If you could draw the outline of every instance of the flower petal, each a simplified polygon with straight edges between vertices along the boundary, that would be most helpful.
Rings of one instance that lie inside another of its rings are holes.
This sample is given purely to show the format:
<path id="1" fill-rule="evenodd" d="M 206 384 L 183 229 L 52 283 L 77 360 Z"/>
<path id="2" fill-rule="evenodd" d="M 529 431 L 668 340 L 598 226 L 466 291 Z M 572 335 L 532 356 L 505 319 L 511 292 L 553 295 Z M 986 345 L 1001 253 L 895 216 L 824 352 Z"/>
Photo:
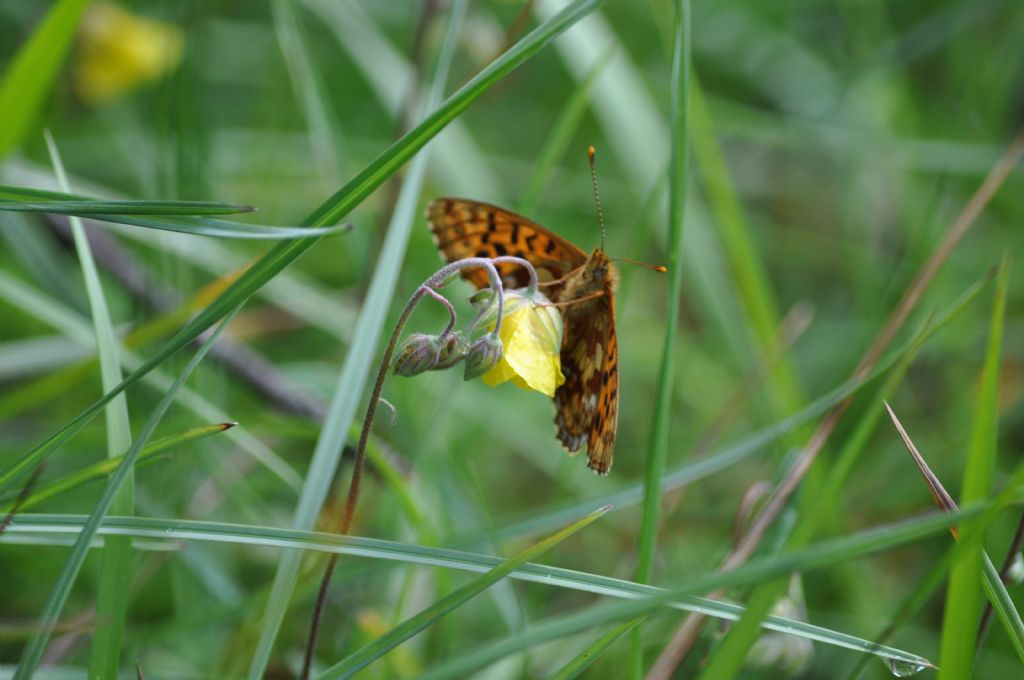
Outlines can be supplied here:
<path id="1" fill-rule="evenodd" d="M 544 305 L 545 300 L 529 300 L 511 290 L 506 300 L 506 314 L 499 334 L 505 349 L 503 359 L 483 376 L 485 384 L 492 386 L 510 380 L 521 388 L 534 390 L 553 397 L 558 386 L 564 383 L 565 379 L 560 369 L 560 352 L 562 328 L 561 314 L 555 308 Z"/>

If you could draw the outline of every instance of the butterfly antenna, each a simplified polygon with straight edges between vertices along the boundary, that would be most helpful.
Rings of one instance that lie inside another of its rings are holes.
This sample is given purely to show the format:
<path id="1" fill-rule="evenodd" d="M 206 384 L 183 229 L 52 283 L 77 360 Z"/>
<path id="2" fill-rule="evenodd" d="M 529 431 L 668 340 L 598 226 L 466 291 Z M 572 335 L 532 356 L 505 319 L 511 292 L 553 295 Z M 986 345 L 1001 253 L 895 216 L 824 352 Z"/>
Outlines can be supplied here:
<path id="1" fill-rule="evenodd" d="M 601 229 L 601 250 L 605 250 L 605 243 L 606 233 L 604 216 L 599 194 L 596 174 L 595 157 L 595 148 L 591 145 L 588 150 L 588 157 L 594 196 Z"/>
<path id="2" fill-rule="evenodd" d="M 659 272 L 664 273 L 668 271 L 667 267 L 660 265 L 655 265 L 628 258 L 611 258 L 611 262 L 620 262 L 632 264 L 640 266 Z"/>

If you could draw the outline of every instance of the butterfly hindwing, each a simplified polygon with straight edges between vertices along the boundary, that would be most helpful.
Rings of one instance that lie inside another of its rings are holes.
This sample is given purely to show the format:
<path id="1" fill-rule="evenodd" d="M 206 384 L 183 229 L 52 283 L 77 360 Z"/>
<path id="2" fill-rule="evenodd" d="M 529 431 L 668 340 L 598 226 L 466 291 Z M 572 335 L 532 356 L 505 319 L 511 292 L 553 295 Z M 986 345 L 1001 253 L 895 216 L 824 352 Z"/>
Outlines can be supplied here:
<path id="1" fill-rule="evenodd" d="M 560 278 L 587 261 L 587 254 L 568 241 L 526 218 L 491 204 L 456 198 L 438 198 L 427 206 L 427 219 L 436 245 L 448 262 L 471 257 L 494 257 L 509 255 L 524 258 L 552 279 Z M 528 274 L 523 268 L 510 264 L 498 266 L 501 277 L 512 277 L 514 287 L 524 287 L 528 282 Z M 462 270 L 462 276 L 479 289 L 488 285 L 487 274 L 484 269 L 468 268 Z"/>
<path id="2" fill-rule="evenodd" d="M 570 453 L 578 452 L 586 443 L 588 454 L 588 467 L 601 475 L 607 474 L 612 464 L 617 426 L 618 402 L 617 343 L 614 324 L 614 301 L 611 280 L 605 281 L 603 295 L 591 301 L 580 303 L 579 308 L 569 307 L 565 316 L 565 338 L 561 354 L 562 370 L 566 380 L 557 390 L 554 398 L 556 411 L 555 420 L 558 438 Z"/>

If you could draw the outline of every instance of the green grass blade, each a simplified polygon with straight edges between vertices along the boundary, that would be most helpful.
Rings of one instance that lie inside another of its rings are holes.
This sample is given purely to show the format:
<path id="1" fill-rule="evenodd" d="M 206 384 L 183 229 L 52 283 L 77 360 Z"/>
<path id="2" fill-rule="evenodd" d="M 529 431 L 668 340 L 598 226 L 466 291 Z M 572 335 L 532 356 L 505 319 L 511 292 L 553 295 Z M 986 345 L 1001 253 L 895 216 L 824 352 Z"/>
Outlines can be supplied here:
<path id="1" fill-rule="evenodd" d="M 637 600 L 602 604 L 585 610 L 536 624 L 520 635 L 508 637 L 498 642 L 478 647 L 421 675 L 420 680 L 439 680 L 443 678 L 462 677 L 509 654 L 605 624 L 650 612 L 672 600 L 717 588 L 747 585 L 793 572 L 813 569 L 889 549 L 948 529 L 951 519 L 948 514 L 933 514 L 815 544 L 798 551 L 753 560 L 731 572 L 688 576 L 684 584 L 665 590 L 662 594 Z M 960 517 L 973 517 L 989 506 L 982 503 L 960 511 Z"/>
<path id="2" fill-rule="evenodd" d="M 64 267 L 66 254 L 62 250 L 53 235 L 40 229 L 31 216 L 12 214 L 5 217 L 0 224 L 0 237 L 6 241 L 11 255 L 17 259 L 25 269 L 48 293 L 81 311 L 88 307 L 79 281 Z"/>
<path id="3" fill-rule="evenodd" d="M 365 198 L 483 93 L 519 65 L 533 56 L 554 38 L 597 8 L 604 0 L 580 0 L 567 6 L 560 12 L 527 35 L 448 98 L 443 106 L 433 113 L 376 159 L 349 183 L 330 198 L 310 217 L 310 224 L 329 224 L 342 218 Z"/>
<path id="4" fill-rule="evenodd" d="M 487 572 L 481 577 L 461 587 L 400 624 L 376 640 L 330 668 L 318 677 L 322 680 L 351 677 L 373 661 L 413 636 L 422 631 L 504 578 L 524 564 L 535 559 L 559 543 L 605 514 L 611 508 L 603 507 L 521 552 Z"/>
<path id="5" fill-rule="evenodd" d="M 644 617 L 640 617 L 624 622 L 616 626 L 607 633 L 598 638 L 577 656 L 551 676 L 551 680 L 570 680 L 576 677 L 597 660 L 600 655 L 608 649 L 620 638 L 642 622 Z"/>
<path id="6" fill-rule="evenodd" d="M 613 46 L 615 52 L 608 66 L 594 84 L 591 102 L 593 113 L 604 132 L 603 137 L 625 168 L 625 175 L 644 191 L 653 186 L 663 168 L 662 161 L 667 158 L 666 142 L 670 134 L 666 127 L 663 114 L 651 96 L 648 82 L 630 59 L 630 49 L 617 35 L 614 27 L 602 13 L 593 16 L 576 30 L 568 34 L 555 46 L 567 68 L 578 81 L 586 77 L 588 71 L 606 49 Z M 536 0 L 534 13 L 539 17 L 550 18 L 565 5 L 565 0 Z"/>
<path id="7" fill-rule="evenodd" d="M 17 54 L 0 82 L 0 109 L 3 113 L 4 123 L 0 127 L 0 158 L 4 157 L 21 143 L 37 119 L 38 114 L 71 45 L 82 14 L 89 0 L 60 0 L 53 4 L 43 20 Z"/>
<path id="8" fill-rule="evenodd" d="M 583 0 L 571 5 L 535 30 L 483 70 L 445 101 L 439 109 L 379 155 L 368 167 L 326 201 L 305 220 L 307 226 L 322 226 L 335 223 L 346 215 L 392 175 L 403 164 L 475 100 L 516 67 L 534 55 L 549 42 L 596 8 L 604 0 Z M 78 431 L 117 393 L 133 384 L 171 355 L 191 342 L 229 312 L 237 308 L 278 273 L 314 245 L 320 238 L 315 236 L 281 243 L 274 247 L 213 302 L 156 352 L 154 356 L 133 372 L 114 390 L 106 394 L 39 445 L 25 453 L 0 473 L 0 492 Z"/>
<path id="9" fill-rule="evenodd" d="M 1002 623 L 1020 661 L 1024 664 L 1024 622 L 998 571 L 987 554 L 983 550 L 982 555 L 982 584 L 989 600 L 992 604 L 994 610 Z"/>
<path id="10" fill-rule="evenodd" d="M 21 505 L 22 510 L 27 510 L 84 484 L 114 472 L 123 459 L 123 454 L 115 457 L 104 459 L 48 484 L 41 486 L 29 495 Z M 181 447 L 217 433 L 223 432 L 233 427 L 235 423 L 220 423 L 193 428 L 180 433 L 159 438 L 143 448 L 136 463 L 136 469 L 159 461 L 166 455 Z M 8 512 L 12 506 L 11 502 L 0 505 L 0 512 Z M 185 451 L 195 451 L 186 447 Z"/>
<path id="11" fill-rule="evenodd" d="M 791 549 L 807 544 L 821 527 L 823 521 L 834 516 L 834 505 L 851 470 L 875 429 L 883 411 L 883 404 L 900 383 L 907 369 L 928 336 L 930 323 L 926 322 L 911 340 L 909 350 L 879 388 L 866 411 L 836 457 L 836 461 L 823 483 L 808 491 L 801 502 L 802 512 L 796 526 L 786 544 Z M 747 610 L 742 620 L 731 628 L 722 642 L 714 651 L 701 673 L 702 680 L 732 677 L 739 673 L 750 650 L 760 635 L 760 623 L 785 591 L 788 579 L 780 579 L 772 582 L 759 585 L 749 598 Z M 964 292 L 951 306 L 954 316 L 976 297 L 992 277 L 988 273 Z M 944 318 L 952 319 L 948 313 Z"/>
<path id="12" fill-rule="evenodd" d="M 37 669 L 61 611 L 86 557 L 90 544 L 122 485 L 131 473 L 142 448 L 150 438 L 181 387 L 201 361 L 233 317 L 233 313 L 224 319 L 220 325 L 201 346 L 174 383 L 154 409 L 125 455 L 121 464 L 111 477 L 104 493 L 83 526 L 40 618 L 37 630 L 26 645 L 14 675 L 14 680 L 26 680 L 32 677 Z"/>
<path id="13" fill-rule="evenodd" d="M 5 185 L 0 185 L 0 212 L 39 212 L 88 217 L 95 220 L 201 236 L 264 240 L 294 239 L 334 234 L 349 230 L 349 225 L 306 227 L 287 227 L 240 223 L 217 219 L 206 216 L 251 212 L 255 208 L 232 204 L 189 201 L 117 201 L 93 199 L 79 195 Z"/>
<path id="14" fill-rule="evenodd" d="M 173 215 L 184 216 L 207 215 L 225 215 L 252 212 L 256 209 L 251 206 L 219 202 L 197 201 L 141 200 L 104 200 L 65 191 L 55 191 L 4 184 L 0 184 L 0 211 L 45 212 L 85 216 L 98 214 L 147 215 Z"/>
<path id="15" fill-rule="evenodd" d="M 52 326 L 71 338 L 87 347 L 92 347 L 92 336 L 90 327 L 80 315 L 10 276 L 0 269 L 0 294 L 8 303 L 13 304 L 32 316 Z M 301 476 L 273 450 L 243 427 L 230 429 L 226 436 L 245 450 L 292 489 L 298 490 L 301 485 Z M 217 406 L 196 392 L 183 387 L 179 393 L 179 402 L 199 417 L 226 421 L 232 419 Z M 139 380 L 162 393 L 174 383 L 172 377 L 157 367 L 139 376 Z M 137 374 L 145 363 L 134 353 L 122 351 L 122 362 Z M 89 419 L 80 417 L 72 433 L 81 427 Z M 17 461 L 9 468 L 17 478 Z M 87 362 L 83 366 L 90 371 L 95 364 Z M 41 458 L 38 448 L 32 455 Z M 52 375 L 56 378 L 62 378 L 62 372 Z M 181 310 L 188 311 L 190 305 L 186 304 Z M 5 394 L 0 402 L 8 401 Z M 46 384 L 48 390 L 55 386 Z"/>
<path id="16" fill-rule="evenodd" d="M 942 585 L 944 575 L 962 558 L 981 546 L 982 532 L 976 531 L 969 535 L 961 537 L 919 581 L 918 585 L 907 595 L 890 621 L 876 638 L 883 643 L 895 630 L 928 603 L 935 591 Z M 1000 492 L 987 510 L 978 518 L 977 525 L 983 528 L 990 526 L 998 514 L 1010 503 L 1021 504 L 1021 489 L 1024 485 L 1024 465 L 1018 465 Z M 1021 633 L 1015 632 L 1024 628 L 1012 606 L 1008 611 L 1004 609 L 1004 613 L 1011 617 L 1016 617 L 1019 621 L 1008 624 L 1004 622 L 1006 629 L 1012 640 L 1021 639 Z M 859 676 L 864 665 L 863 661 L 851 671 L 848 677 L 852 679 Z M 994 606 L 998 612 L 1001 606 L 993 600 Z M 1000 586 L 996 591 L 1005 591 L 1005 587 Z M 1003 598 L 1002 594 L 996 592 L 998 598 Z"/>
<path id="17" fill-rule="evenodd" d="M 741 203 L 719 144 L 714 123 L 698 80 L 694 78 L 691 111 L 695 164 L 700 170 L 710 206 L 715 218 L 716 233 L 720 237 L 739 298 L 743 305 L 744 316 L 761 351 L 769 352 L 774 344 L 781 321 L 776 301 Z M 784 413 L 798 406 L 803 399 L 790 363 L 784 357 L 765 386 L 773 395 L 773 410 L 777 413 Z"/>
<path id="18" fill-rule="evenodd" d="M 341 224 L 330 226 L 285 227 L 237 223 L 212 218 L 184 216 L 159 219 L 141 216 L 105 214 L 88 215 L 95 220 L 153 229 L 201 236 L 255 240 L 305 240 L 310 238 L 341 233 L 351 229 L 351 225 Z"/>
<path id="19" fill-rule="evenodd" d="M 310 149 L 319 172 L 319 176 L 333 182 L 342 174 L 337 149 L 342 138 L 338 126 L 333 123 L 337 116 L 330 106 L 321 75 L 308 51 L 296 14 L 295 3 L 290 0 L 273 0 L 270 4 L 277 41 L 283 55 L 293 87 L 298 98 L 301 110 L 306 120 Z"/>
<path id="20" fill-rule="evenodd" d="M 423 153 L 414 160 L 402 186 L 373 275 L 354 334 L 354 339 L 339 376 L 321 433 L 318 439 L 292 522 L 293 529 L 311 529 L 327 496 L 370 371 L 397 282 L 411 230 L 416 218 L 416 208 L 426 171 L 429 154 Z M 281 556 L 261 627 L 256 650 L 250 666 L 249 677 L 263 677 L 276 638 L 297 582 L 301 553 L 291 552 Z M 441 95 L 441 89 L 446 80 L 454 37 L 450 35 L 446 44 L 449 49 L 440 61 L 426 108 L 434 108 Z"/>
<path id="21" fill-rule="evenodd" d="M 688 186 L 689 142 L 688 128 L 690 89 L 691 14 L 689 0 L 678 0 L 675 5 L 674 44 L 671 74 L 671 127 L 669 173 L 669 234 L 668 265 L 670 281 L 662 353 L 656 388 L 649 444 L 645 467 L 643 512 L 638 539 L 636 581 L 646 583 L 651 579 L 656 547 L 662 486 L 669 446 L 673 388 L 675 380 L 675 354 L 682 294 L 683 233 Z M 643 675 L 642 643 L 642 625 L 632 631 L 631 669 L 634 679 Z"/>
<path id="22" fill-rule="evenodd" d="M 353 344 L 346 359 L 300 497 L 292 525 L 297 528 L 311 527 L 324 501 L 366 380 L 400 267 L 426 163 L 426 156 L 412 168 L 404 184 L 356 330 Z M 446 103 L 383 154 L 309 218 L 312 223 L 329 222 L 345 214 L 396 170 L 398 166 L 414 153 L 487 88 L 597 6 L 600 0 L 590 0 L 572 5 L 554 19 L 537 28 L 448 99 Z M 249 671 L 250 679 L 264 676 L 274 642 L 296 583 L 301 554 L 289 552 L 280 559 Z M 434 81 L 432 97 L 439 96 L 446 74 L 441 61 Z"/>
<path id="23" fill-rule="evenodd" d="M 120 537 L 111 537 L 107 541 L 103 552 L 97 599 L 97 617 L 101 623 L 94 634 L 90 660 L 90 674 L 96 677 L 110 677 L 117 674 L 131 579 L 131 540 Z M 80 220 L 72 216 L 70 223 L 76 250 L 82 269 L 95 335 L 103 392 L 113 389 L 123 378 L 118 346 L 109 310 L 89 243 Z M 110 401 L 105 408 L 108 459 L 116 457 L 131 446 L 131 428 L 126 399 L 123 393 Z M 134 476 L 130 471 L 121 488 L 113 497 L 110 508 L 115 515 L 129 516 L 134 514 Z M 59 182 L 64 190 L 68 192 L 67 180 L 57 147 L 48 130 L 46 140 Z"/>
<path id="24" fill-rule="evenodd" d="M 614 48 L 609 47 L 592 67 L 584 79 L 578 84 L 541 147 L 540 155 L 524 191 L 519 207 L 519 212 L 524 215 L 533 214 L 545 188 L 549 185 L 554 171 L 565 153 L 587 110 L 594 84 L 614 54 Z"/>
<path id="25" fill-rule="evenodd" d="M 371 569 L 379 569 L 379 562 L 428 566 L 479 573 L 487 572 L 502 563 L 499 558 L 481 554 L 362 537 L 205 521 L 135 517 L 107 517 L 100 529 L 100 535 L 124 535 L 142 539 L 162 539 L 248 545 L 270 548 L 314 550 L 377 560 Z M 635 600 L 669 593 L 666 589 L 595 574 L 544 565 L 526 564 L 509 575 L 514 579 L 608 597 Z M 770 616 L 762 624 L 765 629 L 797 635 L 807 639 L 908 664 L 929 663 L 920 656 L 836 631 L 782 617 Z M 86 518 L 79 515 L 39 515 L 23 514 L 0 541 L 30 540 L 43 544 L 57 544 L 65 536 L 77 536 Z M 682 596 L 666 601 L 665 606 L 684 611 L 692 611 L 731 621 L 739 620 L 745 609 L 734 603 L 695 596 Z M 361 578 L 365 571 L 354 567 L 348 575 L 354 579 Z"/>
<path id="26" fill-rule="evenodd" d="M 409 115 L 409 89 L 416 80 L 423 77 L 424 70 L 410 60 L 404 44 L 376 21 L 369 9 L 358 3 L 339 3 L 332 0 L 302 0 L 302 5 L 332 33 L 339 49 L 347 55 L 370 85 L 379 103 L 395 122 Z M 432 150 L 432 170 L 448 193 L 471 196 L 486 196 L 503 204 L 505 192 L 494 168 L 493 158 L 483 152 L 466 125 L 456 119 L 447 127 L 444 141 Z"/>
<path id="27" fill-rule="evenodd" d="M 978 397 L 975 403 L 970 440 L 967 453 L 961 501 L 962 505 L 987 498 L 991 491 L 996 461 L 996 436 L 998 425 L 998 397 L 1000 358 L 1006 298 L 1010 266 L 1009 257 L 1004 257 L 1000 265 Z M 962 678 L 971 676 L 974 663 L 976 642 L 975 633 L 980 619 L 982 591 L 982 549 L 980 539 L 978 548 L 965 556 L 951 568 L 946 596 L 941 639 L 940 678 Z M 978 524 L 968 522 L 961 529 L 961 540 L 966 540 L 968 534 L 983 530 Z"/>

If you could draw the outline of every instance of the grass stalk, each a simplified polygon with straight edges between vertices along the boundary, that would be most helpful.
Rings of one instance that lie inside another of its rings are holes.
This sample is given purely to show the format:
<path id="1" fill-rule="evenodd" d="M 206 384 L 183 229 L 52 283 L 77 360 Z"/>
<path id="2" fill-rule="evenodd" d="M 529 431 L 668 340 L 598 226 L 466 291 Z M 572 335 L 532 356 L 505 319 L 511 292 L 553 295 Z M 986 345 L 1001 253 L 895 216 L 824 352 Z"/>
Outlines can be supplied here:
<path id="1" fill-rule="evenodd" d="M 651 579 L 656 548 L 662 485 L 669 447 L 676 341 L 682 293 L 683 235 L 688 177 L 689 146 L 688 129 L 690 85 L 691 16 L 689 0 L 680 0 L 676 3 L 675 22 L 675 38 L 671 74 L 671 152 L 668 176 L 669 190 L 669 260 L 668 265 L 670 280 L 663 345 L 655 397 L 648 450 L 645 467 L 643 511 L 637 549 L 636 581 L 646 583 Z M 642 673 L 642 628 L 639 624 L 632 632 L 631 665 L 633 678 L 638 678 Z"/>

